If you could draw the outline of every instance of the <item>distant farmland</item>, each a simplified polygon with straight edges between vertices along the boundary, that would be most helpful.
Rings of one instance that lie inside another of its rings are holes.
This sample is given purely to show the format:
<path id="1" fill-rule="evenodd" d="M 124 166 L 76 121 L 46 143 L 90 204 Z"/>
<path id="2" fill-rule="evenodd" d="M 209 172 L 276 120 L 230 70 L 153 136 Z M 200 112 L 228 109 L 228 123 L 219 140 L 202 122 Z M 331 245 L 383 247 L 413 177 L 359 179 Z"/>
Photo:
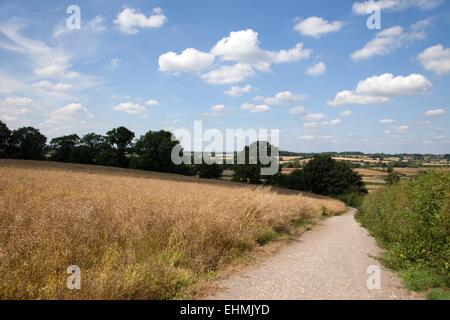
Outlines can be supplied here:
<path id="1" fill-rule="evenodd" d="M 382 160 L 365 156 L 361 156 L 357 157 L 333 157 L 336 161 L 351 163 L 360 166 L 354 169 L 357 172 L 362 176 L 367 188 L 369 192 L 373 192 L 382 188 L 385 184 L 385 178 L 388 174 L 386 167 L 382 169 L 381 164 L 386 165 L 397 162 L 402 162 L 407 163 L 407 160 L 401 160 L 396 157 L 389 157 Z M 431 162 L 419 162 L 421 166 L 419 167 L 392 167 L 400 175 L 402 180 L 405 180 L 418 173 L 432 170 L 440 172 L 450 172 L 447 161 L 443 160 L 434 160 Z M 286 167 L 286 164 L 293 163 L 305 164 L 311 160 L 311 158 L 302 158 L 298 156 L 285 156 L 281 158 L 280 164 L 285 165 L 282 169 L 282 174 L 288 174 L 297 169 L 297 168 Z M 233 173 L 229 173 L 230 176 Z"/>

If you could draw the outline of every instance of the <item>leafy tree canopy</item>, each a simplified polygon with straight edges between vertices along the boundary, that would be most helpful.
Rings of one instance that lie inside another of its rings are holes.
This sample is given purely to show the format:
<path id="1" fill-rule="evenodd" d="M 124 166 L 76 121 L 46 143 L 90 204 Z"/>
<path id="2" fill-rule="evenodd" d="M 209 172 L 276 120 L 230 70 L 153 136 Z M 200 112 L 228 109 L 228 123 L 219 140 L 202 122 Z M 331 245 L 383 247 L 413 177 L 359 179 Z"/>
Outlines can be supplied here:
<path id="1" fill-rule="evenodd" d="M 31 127 L 22 127 L 12 132 L 10 140 L 9 152 L 12 157 L 17 158 L 29 160 L 39 160 L 44 158 L 44 154 L 46 145 L 47 138 L 43 135 L 42 135 L 38 129 Z"/>
<path id="2" fill-rule="evenodd" d="M 164 130 L 158 131 L 149 131 L 138 139 L 134 148 L 134 156 L 131 162 L 131 167 L 145 170 L 167 172 L 175 172 L 177 169 L 173 163 L 171 158 L 172 150 L 175 146 L 179 144 L 179 141 L 172 139 L 172 133 Z"/>
<path id="3" fill-rule="evenodd" d="M 80 142 L 80 137 L 75 134 L 71 134 L 73 135 L 68 135 L 60 137 L 55 138 L 50 141 L 50 149 L 52 153 L 51 159 L 55 161 L 70 162 L 74 162 L 71 158 L 72 154 L 78 146 Z"/>
<path id="4" fill-rule="evenodd" d="M 127 154 L 130 149 L 132 145 L 132 142 L 135 136 L 134 132 L 133 132 L 122 126 L 122 127 L 115 128 L 107 132 L 106 136 L 107 140 L 114 149 L 114 162 L 116 166 L 123 167 L 129 167 L 129 159 L 127 158 Z"/>
<path id="5" fill-rule="evenodd" d="M 314 193 L 326 195 L 337 195 L 355 193 L 359 194 L 367 192 L 361 177 L 358 173 L 352 170 L 351 166 L 345 163 L 337 161 L 328 156 L 318 155 L 306 164 L 302 170 L 296 170 L 289 175 L 287 181 L 288 186 L 292 188 Z"/>
<path id="6" fill-rule="evenodd" d="M 235 164 L 233 167 L 234 173 L 233 180 L 247 183 L 256 184 L 263 183 L 271 184 L 279 173 L 279 167 L 277 162 L 278 167 L 277 174 L 271 176 L 265 175 L 261 175 L 261 170 L 262 168 L 271 166 L 271 162 L 262 161 L 260 155 L 264 155 L 272 161 L 277 161 L 279 160 L 274 158 L 276 148 L 266 141 L 257 141 L 244 148 L 239 154 L 235 155 Z M 245 164 L 238 164 L 239 159 L 244 160 L 245 158 Z"/>

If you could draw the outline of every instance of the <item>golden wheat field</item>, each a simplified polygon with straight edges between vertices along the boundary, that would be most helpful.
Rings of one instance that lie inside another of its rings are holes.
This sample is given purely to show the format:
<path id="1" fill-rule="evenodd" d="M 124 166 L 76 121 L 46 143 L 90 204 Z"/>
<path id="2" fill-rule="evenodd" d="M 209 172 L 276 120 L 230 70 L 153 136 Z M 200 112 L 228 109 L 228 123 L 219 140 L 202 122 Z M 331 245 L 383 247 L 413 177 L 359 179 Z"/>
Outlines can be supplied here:
<path id="1" fill-rule="evenodd" d="M 343 212 L 345 208 L 341 201 L 289 191 L 250 186 L 222 181 L 203 181 L 196 178 L 102 167 L 38 162 L 0 160 L 0 299 L 172 299 L 193 296 L 197 282 L 255 248 L 271 233 L 286 231 L 299 219 L 318 217 L 325 209 L 331 213 Z M 66 286 L 68 265 L 78 265 L 81 271 L 81 290 L 68 290 Z"/>

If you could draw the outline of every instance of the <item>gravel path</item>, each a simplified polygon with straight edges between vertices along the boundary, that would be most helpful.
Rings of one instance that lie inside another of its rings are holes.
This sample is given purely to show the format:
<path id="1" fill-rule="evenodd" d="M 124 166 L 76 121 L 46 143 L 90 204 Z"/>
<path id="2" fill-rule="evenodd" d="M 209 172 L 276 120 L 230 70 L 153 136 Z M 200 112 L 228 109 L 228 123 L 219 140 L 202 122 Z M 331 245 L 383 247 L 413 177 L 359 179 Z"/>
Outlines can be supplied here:
<path id="1" fill-rule="evenodd" d="M 269 258 L 262 264 L 248 268 L 241 273 L 224 280 L 219 281 L 218 285 L 223 289 L 209 299 L 237 299 L 241 300 L 258 299 L 264 300 L 281 299 L 359 299 L 421 299 L 421 295 L 405 290 L 396 275 L 382 267 L 380 263 L 372 257 L 379 255 L 379 250 L 373 238 L 354 219 L 355 210 L 351 209 L 348 213 L 341 216 L 332 217 L 323 221 L 311 231 L 304 234 L 298 239 L 275 255 Z M 366 272 L 369 266 L 376 266 L 380 267 L 381 289 L 368 290 L 367 281 L 370 275 Z"/>

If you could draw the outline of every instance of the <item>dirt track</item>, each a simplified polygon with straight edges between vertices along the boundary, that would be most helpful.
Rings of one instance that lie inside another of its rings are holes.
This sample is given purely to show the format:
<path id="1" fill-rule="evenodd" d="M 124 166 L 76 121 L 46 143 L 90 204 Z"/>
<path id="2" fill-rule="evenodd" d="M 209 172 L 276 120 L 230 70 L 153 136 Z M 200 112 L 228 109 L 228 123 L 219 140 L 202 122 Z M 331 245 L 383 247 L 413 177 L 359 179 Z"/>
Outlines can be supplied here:
<path id="1" fill-rule="evenodd" d="M 343 215 L 330 218 L 323 221 L 311 231 L 306 233 L 293 243 L 284 248 L 278 253 L 259 265 L 251 267 L 228 279 L 221 280 L 218 284 L 222 289 L 210 299 L 331 299 L 421 299 L 421 295 L 405 290 L 398 277 L 390 271 L 385 269 L 375 258 L 380 252 L 374 240 L 354 219 L 355 209 Z M 369 290 L 367 284 L 369 276 L 367 269 L 371 266 L 376 266 L 380 268 L 381 289 Z"/>

